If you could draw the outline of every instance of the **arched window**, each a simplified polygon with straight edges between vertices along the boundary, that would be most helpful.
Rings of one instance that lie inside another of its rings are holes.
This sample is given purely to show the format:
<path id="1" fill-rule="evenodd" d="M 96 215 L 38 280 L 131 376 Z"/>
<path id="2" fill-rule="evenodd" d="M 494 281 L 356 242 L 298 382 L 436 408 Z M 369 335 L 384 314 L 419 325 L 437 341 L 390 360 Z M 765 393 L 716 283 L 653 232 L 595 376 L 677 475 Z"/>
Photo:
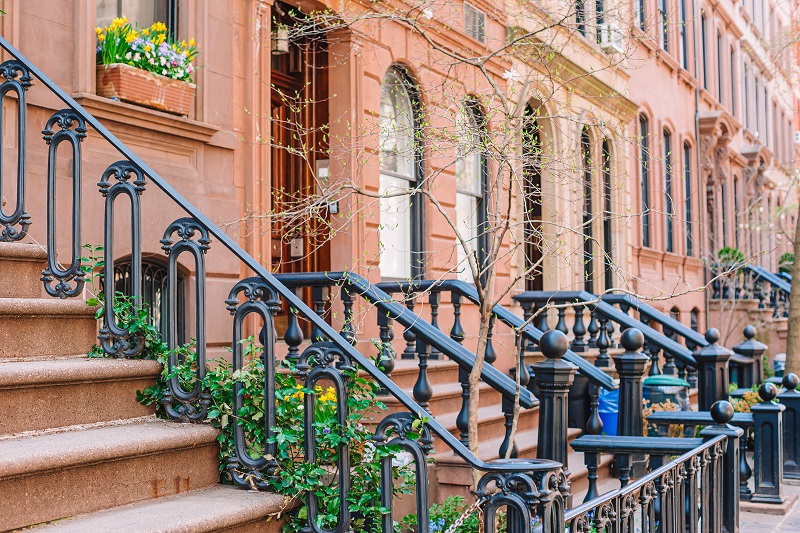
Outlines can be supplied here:
<path id="1" fill-rule="evenodd" d="M 594 293 L 593 242 L 592 221 L 593 213 L 592 190 L 592 171 L 591 142 L 588 129 L 584 127 L 581 134 L 581 157 L 584 188 L 583 209 L 583 236 L 584 240 L 583 249 L 584 253 L 583 262 L 584 290 Z"/>
<path id="2" fill-rule="evenodd" d="M 541 137 L 540 127 L 536 119 L 536 113 L 531 106 L 526 106 L 522 134 L 524 211 L 525 251 L 525 290 L 543 290 L 542 265 L 542 177 L 541 166 L 542 162 Z"/>
<path id="3" fill-rule="evenodd" d="M 380 107 L 380 193 L 382 197 L 380 203 L 380 270 L 382 278 L 406 279 L 419 277 L 422 273 L 422 221 L 421 196 L 413 192 L 420 179 L 422 159 L 422 145 L 418 91 L 405 70 L 399 67 L 393 67 L 386 73 L 381 90 Z"/>
<path id="4" fill-rule="evenodd" d="M 143 257 L 141 265 L 142 277 L 141 287 L 142 293 L 142 305 L 147 310 L 149 323 L 158 328 L 162 339 L 166 342 L 168 333 L 167 286 L 167 269 L 165 264 L 156 259 Z M 131 274 L 131 262 L 128 258 L 114 261 L 114 291 L 130 296 L 132 283 Z M 184 277 L 179 271 L 177 277 L 178 281 L 177 292 L 177 340 L 178 344 L 186 343 L 185 336 Z"/>
<path id="5" fill-rule="evenodd" d="M 669 131 L 664 130 L 663 134 L 664 152 L 664 180 L 666 229 L 666 251 L 670 252 L 674 252 L 674 233 L 673 228 L 674 208 L 672 190 L 672 158 L 671 135 Z"/>
<path id="6" fill-rule="evenodd" d="M 648 120 L 644 115 L 640 115 L 639 119 L 640 151 L 640 179 L 642 222 L 642 245 L 648 248 L 651 244 L 650 235 L 650 219 L 649 206 L 650 202 L 649 185 L 649 149 L 648 145 L 649 139 Z"/>
<path id="7" fill-rule="evenodd" d="M 692 219 L 693 215 L 692 204 L 692 197 L 691 193 L 692 189 L 691 172 L 691 147 L 688 143 L 684 143 L 683 148 L 684 191 L 685 211 L 685 234 L 686 256 L 693 256 L 693 226 Z"/>
<path id="8" fill-rule="evenodd" d="M 697 308 L 693 308 L 690 312 L 690 328 L 695 331 L 699 331 L 699 311 Z"/>
<path id="9" fill-rule="evenodd" d="M 480 269 L 485 265 L 488 235 L 486 231 L 487 216 L 485 194 L 487 174 L 487 161 L 483 145 L 485 121 L 478 103 L 473 100 L 467 100 L 461 107 L 457 120 L 457 129 L 459 138 L 455 168 L 457 189 L 456 204 L 457 225 L 460 234 L 467 243 L 469 252 L 475 255 Z M 466 258 L 466 253 L 463 247 L 458 244 L 459 279 L 472 283 L 474 280 Z"/>
<path id="10" fill-rule="evenodd" d="M 603 187 L 603 248 L 604 256 L 604 281 L 606 290 L 612 289 L 614 285 L 613 270 L 613 239 L 611 214 L 612 210 L 612 191 L 611 158 L 610 143 L 608 139 L 604 139 L 602 145 L 602 165 Z"/>

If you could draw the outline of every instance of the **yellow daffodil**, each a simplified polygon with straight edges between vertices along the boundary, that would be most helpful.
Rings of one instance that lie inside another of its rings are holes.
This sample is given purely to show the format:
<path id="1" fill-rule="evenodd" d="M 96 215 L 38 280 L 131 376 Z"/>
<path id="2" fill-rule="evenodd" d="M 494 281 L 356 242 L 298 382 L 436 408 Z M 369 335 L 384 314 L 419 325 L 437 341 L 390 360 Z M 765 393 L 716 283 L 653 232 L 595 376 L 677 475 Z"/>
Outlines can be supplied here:
<path id="1" fill-rule="evenodd" d="M 197 43 L 196 42 L 194 38 L 191 38 L 189 41 L 189 46 L 192 47 L 196 46 Z"/>
<path id="2" fill-rule="evenodd" d="M 152 51 L 152 47 L 150 45 L 146 45 L 144 48 L 144 50 L 147 54 L 148 53 Z"/>
<path id="3" fill-rule="evenodd" d="M 164 34 L 160 34 L 155 37 L 154 37 L 153 41 L 156 45 L 160 45 L 161 44 L 165 41 L 166 37 Z"/>
<path id="4" fill-rule="evenodd" d="M 126 37 L 125 39 L 127 43 L 131 43 L 132 42 L 138 37 L 138 33 L 135 31 L 131 31 Z"/>
<path id="5" fill-rule="evenodd" d="M 163 32 L 167 31 L 167 29 L 166 25 L 162 22 L 155 22 L 150 28 L 154 31 L 158 31 Z"/>
<path id="6" fill-rule="evenodd" d="M 150 31 L 149 27 L 141 30 L 142 35 L 146 36 L 149 35 Z"/>
<path id="7" fill-rule="evenodd" d="M 182 48 L 186 48 L 187 46 L 187 44 L 185 40 L 182 40 L 180 44 L 180 45 Z"/>
<path id="8" fill-rule="evenodd" d="M 96 33 L 98 36 L 102 34 L 103 31 L 102 28 L 98 27 L 96 29 Z"/>
<path id="9" fill-rule="evenodd" d="M 101 42 L 103 42 L 105 39 L 105 35 L 101 34 L 98 36 L 98 40 Z"/>

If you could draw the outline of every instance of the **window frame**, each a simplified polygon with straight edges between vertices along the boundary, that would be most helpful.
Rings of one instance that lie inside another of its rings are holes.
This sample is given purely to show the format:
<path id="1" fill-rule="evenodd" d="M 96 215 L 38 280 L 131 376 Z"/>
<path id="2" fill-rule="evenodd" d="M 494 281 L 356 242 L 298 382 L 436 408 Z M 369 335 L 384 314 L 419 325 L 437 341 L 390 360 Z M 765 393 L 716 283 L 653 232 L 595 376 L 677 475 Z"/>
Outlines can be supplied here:
<path id="1" fill-rule="evenodd" d="M 686 140 L 683 144 L 683 151 L 684 191 L 684 202 L 686 231 L 685 238 L 686 256 L 694 256 L 693 214 L 692 197 L 692 169 L 691 165 L 692 153 L 692 147 Z"/>
<path id="2" fill-rule="evenodd" d="M 674 239 L 674 204 L 672 194 L 672 161 L 673 153 L 671 144 L 672 140 L 671 132 L 667 129 L 663 129 L 663 134 L 664 164 L 664 187 L 665 209 L 665 251 L 670 252 L 675 252 Z"/>
<path id="3" fill-rule="evenodd" d="M 640 192 L 641 197 L 640 206 L 642 210 L 642 247 L 651 247 L 650 206 L 650 188 L 649 179 L 650 175 L 649 132 L 649 119 L 643 114 L 639 114 L 639 141 L 640 145 L 639 156 Z"/>

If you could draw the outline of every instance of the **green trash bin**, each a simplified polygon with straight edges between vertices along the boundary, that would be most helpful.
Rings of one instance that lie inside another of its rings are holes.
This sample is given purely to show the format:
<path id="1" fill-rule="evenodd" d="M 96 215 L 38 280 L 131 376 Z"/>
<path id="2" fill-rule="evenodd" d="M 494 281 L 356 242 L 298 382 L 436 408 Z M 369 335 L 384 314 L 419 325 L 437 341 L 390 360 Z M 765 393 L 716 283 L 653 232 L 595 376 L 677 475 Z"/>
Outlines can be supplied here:
<path id="1" fill-rule="evenodd" d="M 690 411 L 689 394 L 689 390 L 690 386 L 688 382 L 676 376 L 666 375 L 656 375 L 646 378 L 643 382 L 643 390 L 644 398 L 649 401 L 649 405 L 663 403 L 668 400 L 677 405 L 680 411 Z"/>

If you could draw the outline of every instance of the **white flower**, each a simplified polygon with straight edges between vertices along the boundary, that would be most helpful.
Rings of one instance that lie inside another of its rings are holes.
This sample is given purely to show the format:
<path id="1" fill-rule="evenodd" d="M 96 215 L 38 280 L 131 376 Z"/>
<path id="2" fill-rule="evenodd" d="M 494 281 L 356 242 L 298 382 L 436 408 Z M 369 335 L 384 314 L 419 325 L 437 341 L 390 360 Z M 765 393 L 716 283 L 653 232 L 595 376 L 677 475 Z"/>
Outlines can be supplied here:
<path id="1" fill-rule="evenodd" d="M 161 57 L 160 59 L 160 63 L 162 66 L 166 65 L 166 61 L 167 62 L 165 57 Z"/>
<path id="2" fill-rule="evenodd" d="M 139 61 L 141 57 L 139 53 L 137 52 L 138 53 L 134 54 L 133 59 L 135 61 Z"/>
<path id="3" fill-rule="evenodd" d="M 125 57 L 128 60 L 130 60 L 132 56 L 131 52 L 128 52 Z"/>
<path id="4" fill-rule="evenodd" d="M 149 63 L 149 64 L 154 65 L 155 63 L 155 62 L 153 58 L 150 58 Z"/>
<path id="5" fill-rule="evenodd" d="M 511 71 L 507 70 L 506 69 L 502 76 L 504 80 L 505 79 L 512 83 L 513 83 L 519 78 L 520 74 L 516 69 L 512 67 Z"/>
<path id="6" fill-rule="evenodd" d="M 168 70 L 166 69 L 162 69 L 162 75 L 166 75 L 168 74 Z"/>
<path id="7" fill-rule="evenodd" d="M 430 20 L 431 18 L 432 20 L 433 14 L 432 9 L 428 8 L 423 9 L 423 13 L 424 17 Z"/>

